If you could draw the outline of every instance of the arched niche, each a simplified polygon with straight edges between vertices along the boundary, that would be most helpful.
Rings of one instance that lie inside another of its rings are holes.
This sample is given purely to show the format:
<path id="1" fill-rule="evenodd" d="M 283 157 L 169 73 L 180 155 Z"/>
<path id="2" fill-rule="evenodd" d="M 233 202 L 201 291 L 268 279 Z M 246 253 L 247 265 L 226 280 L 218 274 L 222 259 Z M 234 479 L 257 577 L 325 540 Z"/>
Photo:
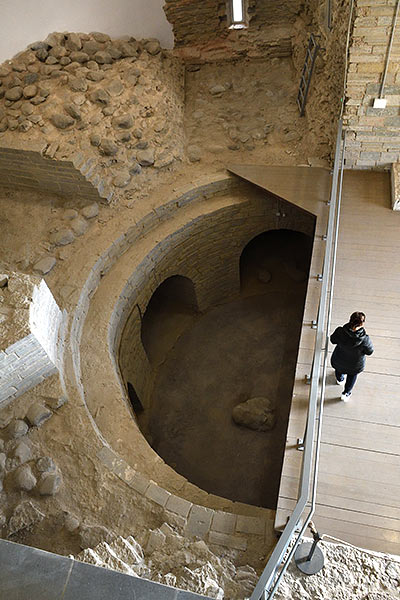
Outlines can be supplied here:
<path id="1" fill-rule="evenodd" d="M 147 306 L 141 322 L 141 340 L 150 364 L 155 367 L 164 359 L 167 353 L 184 330 L 192 321 L 198 311 L 198 305 L 193 281 L 187 277 L 179 275 L 174 275 L 164 280 L 153 293 Z"/>
<path id="2" fill-rule="evenodd" d="M 304 286 L 307 280 L 310 266 L 313 238 L 305 233 L 288 229 L 277 229 L 263 232 L 250 240 L 244 248 L 241 254 L 239 263 L 240 273 L 240 284 L 241 292 L 245 294 L 264 293 L 268 290 L 281 288 L 285 289 L 296 288 L 296 284 Z"/>

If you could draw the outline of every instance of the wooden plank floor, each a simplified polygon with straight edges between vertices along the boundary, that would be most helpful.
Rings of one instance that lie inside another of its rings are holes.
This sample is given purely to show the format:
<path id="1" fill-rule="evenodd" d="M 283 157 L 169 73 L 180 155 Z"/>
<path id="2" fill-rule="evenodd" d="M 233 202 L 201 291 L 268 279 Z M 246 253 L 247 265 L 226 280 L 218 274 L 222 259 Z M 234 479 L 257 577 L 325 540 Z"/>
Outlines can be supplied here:
<path id="1" fill-rule="evenodd" d="M 346 171 L 344 181 L 331 330 L 347 321 L 350 314 L 357 309 L 365 312 L 367 317 L 366 328 L 375 346 L 375 353 L 367 359 L 366 370 L 360 376 L 349 403 L 340 402 L 341 387 L 336 386 L 332 368 L 328 370 L 322 437 L 316 513 L 314 520 L 320 531 L 365 548 L 400 555 L 400 213 L 391 211 L 389 174 L 381 172 Z M 294 506 L 297 495 L 302 454 L 296 450 L 297 437 L 303 437 L 308 403 L 309 388 L 303 379 L 311 370 L 314 342 L 314 331 L 303 327 L 300 344 L 276 522 L 277 527 L 283 527 Z M 232 171 L 290 201 L 296 201 L 295 172 L 285 172 L 282 183 L 277 168 L 245 166 Z M 322 210 L 305 202 L 312 185 L 305 172 L 301 170 L 299 190 L 304 207 L 317 215 L 323 228 Z M 316 282 L 310 279 L 304 319 L 315 318 L 319 296 Z M 325 193 L 321 187 L 320 198 Z"/>
<path id="2" fill-rule="evenodd" d="M 359 378 L 349 403 L 340 402 L 341 387 L 336 385 L 332 368 L 328 370 L 323 423 L 316 512 L 314 520 L 320 531 L 365 548 L 400 555 L 400 269 L 400 213 L 393 212 L 390 207 L 390 182 L 388 174 L 362 171 L 345 172 L 338 248 L 331 330 L 345 323 L 352 312 L 358 310 L 365 312 L 367 317 L 366 328 L 375 346 L 375 353 L 367 359 L 366 369 Z M 295 503 L 301 458 L 295 448 L 297 438 L 303 435 L 308 392 L 302 378 L 310 370 L 312 353 L 308 346 L 300 349 L 288 436 L 288 446 L 283 473 L 276 525 L 282 526 Z"/>
<path id="3" fill-rule="evenodd" d="M 335 385 L 331 368 L 328 377 L 323 424 L 316 521 L 322 530 L 367 548 L 400 554 L 400 222 L 400 213 L 393 212 L 390 207 L 390 174 L 361 171 L 345 172 L 337 258 L 337 266 L 332 317 L 332 329 L 346 322 L 352 311 L 361 310 L 367 314 L 366 328 L 375 346 L 375 353 L 367 359 L 366 370 L 360 375 L 349 403 L 339 401 L 340 386 Z"/>

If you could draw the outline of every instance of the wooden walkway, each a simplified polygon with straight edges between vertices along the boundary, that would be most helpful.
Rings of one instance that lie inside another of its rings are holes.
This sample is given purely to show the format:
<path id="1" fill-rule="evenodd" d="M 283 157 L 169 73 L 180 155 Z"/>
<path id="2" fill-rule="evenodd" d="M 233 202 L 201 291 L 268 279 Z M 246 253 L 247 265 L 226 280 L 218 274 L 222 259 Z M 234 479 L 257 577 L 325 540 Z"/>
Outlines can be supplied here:
<path id="1" fill-rule="evenodd" d="M 344 181 L 331 330 L 346 322 L 352 311 L 361 310 L 367 314 L 366 328 L 375 346 L 375 353 L 367 359 L 366 370 L 360 376 L 350 401 L 346 404 L 340 401 L 341 387 L 336 385 L 332 368 L 328 369 L 318 484 L 317 507 L 314 521 L 320 531 L 365 548 L 400 555 L 400 213 L 392 212 L 390 201 L 390 179 L 387 173 L 360 171 L 346 171 Z M 295 447 L 297 438 L 303 436 L 309 389 L 302 378 L 311 371 L 314 337 L 312 329 L 304 329 L 300 345 L 285 459 L 283 468 L 276 524 L 281 527 L 294 506 L 297 495 L 301 454 Z M 257 182 L 256 167 L 252 167 L 250 180 L 278 193 L 275 171 L 270 185 L 268 181 L 268 167 L 257 167 L 263 171 Z M 309 316 L 314 311 L 319 298 L 310 279 L 306 310 Z"/>

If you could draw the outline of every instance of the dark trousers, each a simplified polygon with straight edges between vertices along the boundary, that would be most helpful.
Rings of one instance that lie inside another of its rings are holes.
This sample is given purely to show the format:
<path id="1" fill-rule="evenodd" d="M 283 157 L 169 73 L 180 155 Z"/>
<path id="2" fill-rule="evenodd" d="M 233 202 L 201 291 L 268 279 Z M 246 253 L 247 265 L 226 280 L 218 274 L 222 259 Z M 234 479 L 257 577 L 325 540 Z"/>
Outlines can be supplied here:
<path id="1" fill-rule="evenodd" d="M 353 375 L 351 374 L 347 374 L 346 379 L 344 390 L 344 393 L 350 393 L 354 387 L 355 384 L 357 379 L 357 374 Z M 344 374 L 340 373 L 339 371 L 335 370 L 336 379 L 339 381 L 342 381 L 344 377 Z"/>

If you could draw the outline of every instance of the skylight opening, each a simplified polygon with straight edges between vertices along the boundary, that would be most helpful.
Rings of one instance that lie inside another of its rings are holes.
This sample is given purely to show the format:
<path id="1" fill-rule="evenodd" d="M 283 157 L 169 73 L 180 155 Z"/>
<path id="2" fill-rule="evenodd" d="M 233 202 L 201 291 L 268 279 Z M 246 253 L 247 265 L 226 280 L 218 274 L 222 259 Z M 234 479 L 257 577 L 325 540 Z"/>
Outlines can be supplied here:
<path id="1" fill-rule="evenodd" d="M 242 0 L 232 0 L 232 8 L 233 20 L 236 24 L 237 23 L 243 22 L 243 7 Z"/>
<path id="2" fill-rule="evenodd" d="M 247 27 L 245 0 L 229 0 L 228 5 L 228 12 L 230 24 L 229 27 L 231 29 L 243 29 Z"/>

